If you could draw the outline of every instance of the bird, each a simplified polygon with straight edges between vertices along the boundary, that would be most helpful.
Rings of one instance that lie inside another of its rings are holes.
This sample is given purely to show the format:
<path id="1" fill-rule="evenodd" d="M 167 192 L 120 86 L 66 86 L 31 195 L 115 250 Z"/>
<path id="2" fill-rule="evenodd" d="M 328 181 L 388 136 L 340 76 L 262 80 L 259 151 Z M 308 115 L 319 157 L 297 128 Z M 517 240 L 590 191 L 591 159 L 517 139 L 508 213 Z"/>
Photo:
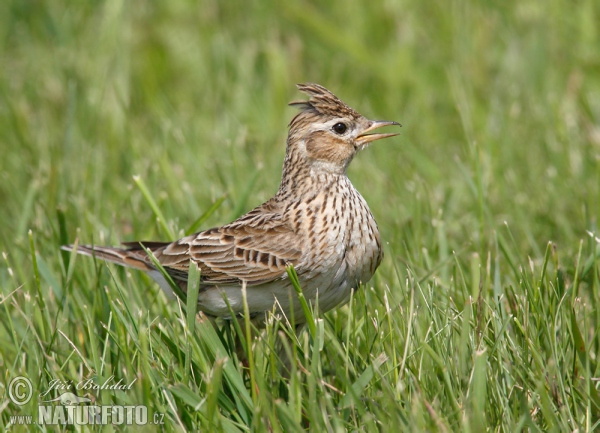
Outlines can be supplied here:
<path id="1" fill-rule="evenodd" d="M 63 245 L 63 249 L 145 272 L 169 295 L 173 295 L 170 285 L 148 254 L 149 250 L 173 280 L 184 292 L 187 288 L 189 266 L 194 262 L 201 272 L 197 308 L 210 318 L 232 319 L 232 311 L 239 319 L 244 313 L 244 289 L 250 318 L 264 321 L 271 311 L 288 316 L 292 313 L 296 324 L 302 324 L 306 319 L 287 270 L 292 265 L 296 273 L 305 299 L 324 313 L 348 302 L 352 292 L 370 280 L 383 259 L 383 250 L 377 223 L 365 200 L 353 185 L 347 175 L 348 166 L 356 155 L 374 141 L 399 135 L 395 133 L 372 133 L 377 129 L 388 126 L 402 126 L 394 121 L 370 120 L 357 112 L 320 84 L 297 84 L 298 90 L 308 95 L 308 100 L 295 101 L 288 104 L 299 109 L 289 124 L 281 181 L 278 191 L 272 198 L 230 223 L 193 234 L 172 242 L 124 242 L 122 247 L 106 247 L 91 245 Z"/>

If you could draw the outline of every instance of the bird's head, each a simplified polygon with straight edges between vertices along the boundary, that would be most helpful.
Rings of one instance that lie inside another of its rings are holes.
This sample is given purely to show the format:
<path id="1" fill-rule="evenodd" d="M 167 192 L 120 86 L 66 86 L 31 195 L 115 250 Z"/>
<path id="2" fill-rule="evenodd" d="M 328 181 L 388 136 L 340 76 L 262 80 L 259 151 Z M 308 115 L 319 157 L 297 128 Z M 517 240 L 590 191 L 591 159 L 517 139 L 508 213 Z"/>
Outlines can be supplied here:
<path id="1" fill-rule="evenodd" d="M 395 125 L 401 126 L 398 122 L 369 120 L 344 103 L 328 90 L 320 85 L 311 83 L 298 85 L 299 90 L 311 96 L 308 101 L 297 101 L 289 104 L 302 110 L 292 119 L 287 143 L 288 163 L 306 164 L 313 170 L 317 172 L 325 171 L 336 173 L 345 173 L 348 166 L 357 152 L 363 149 L 373 141 L 397 135 L 396 133 L 371 133 L 380 127 Z"/>

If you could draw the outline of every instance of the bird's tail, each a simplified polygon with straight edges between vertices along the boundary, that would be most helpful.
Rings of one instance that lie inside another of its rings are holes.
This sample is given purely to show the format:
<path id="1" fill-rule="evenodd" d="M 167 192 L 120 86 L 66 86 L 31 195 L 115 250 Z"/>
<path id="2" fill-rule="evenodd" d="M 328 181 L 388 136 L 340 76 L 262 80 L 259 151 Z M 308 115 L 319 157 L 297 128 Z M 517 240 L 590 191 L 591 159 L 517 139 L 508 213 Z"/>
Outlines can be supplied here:
<path id="1" fill-rule="evenodd" d="M 129 243 L 124 243 L 125 248 L 95 246 L 87 245 L 65 245 L 60 248 L 66 251 L 74 251 L 80 254 L 86 255 L 117 264 L 122 266 L 129 267 L 144 271 L 147 271 L 155 269 L 148 255 L 142 246 L 153 251 L 164 247 L 170 243 L 156 242 L 131 242 Z"/>

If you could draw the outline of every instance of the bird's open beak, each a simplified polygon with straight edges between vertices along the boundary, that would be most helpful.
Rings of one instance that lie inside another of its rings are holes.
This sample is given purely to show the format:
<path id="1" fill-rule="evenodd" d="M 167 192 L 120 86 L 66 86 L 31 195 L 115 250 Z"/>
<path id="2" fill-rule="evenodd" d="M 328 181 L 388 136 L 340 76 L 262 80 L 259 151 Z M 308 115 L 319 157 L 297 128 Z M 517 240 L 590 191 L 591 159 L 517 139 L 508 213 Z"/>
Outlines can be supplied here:
<path id="1" fill-rule="evenodd" d="M 398 123 L 391 121 L 372 121 L 370 126 L 359 134 L 356 139 L 359 144 L 363 145 L 373 141 L 398 135 L 400 134 L 395 133 L 391 133 L 369 134 L 369 133 L 377 129 L 382 127 L 395 125 L 400 126 L 403 126 Z"/>

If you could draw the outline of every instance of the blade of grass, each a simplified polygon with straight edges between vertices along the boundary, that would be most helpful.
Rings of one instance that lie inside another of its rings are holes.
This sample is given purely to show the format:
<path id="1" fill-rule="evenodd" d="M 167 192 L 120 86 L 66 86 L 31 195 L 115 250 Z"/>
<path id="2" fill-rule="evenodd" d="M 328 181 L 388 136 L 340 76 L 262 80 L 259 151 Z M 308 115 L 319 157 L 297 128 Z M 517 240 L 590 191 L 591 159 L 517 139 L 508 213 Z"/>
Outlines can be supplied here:
<path id="1" fill-rule="evenodd" d="M 313 339 L 316 337 L 316 326 L 313 314 L 310 308 L 302 290 L 299 280 L 298 276 L 293 266 L 294 265 L 289 264 L 286 268 L 287 273 L 294 288 L 296 292 L 307 322 L 311 335 Z"/>
<path id="2" fill-rule="evenodd" d="M 188 269 L 187 294 L 187 303 L 186 307 L 187 319 L 187 332 L 193 334 L 195 333 L 196 316 L 198 305 L 198 295 L 200 284 L 200 269 L 195 261 L 191 260 L 190 259 Z M 186 379 L 189 382 L 191 373 L 192 349 L 191 339 L 188 339 L 188 348 L 186 356 L 186 367 L 185 371 Z"/>
<path id="3" fill-rule="evenodd" d="M 146 252 L 151 260 L 153 264 L 165 279 L 175 294 L 185 303 L 187 303 L 187 298 L 186 294 L 174 281 L 169 273 L 165 269 L 159 261 L 151 250 L 140 243 L 142 247 Z"/>
<path id="4" fill-rule="evenodd" d="M 240 198 L 237 202 L 235 208 L 231 214 L 230 219 L 236 219 L 244 212 L 248 198 L 254 190 L 254 186 L 256 182 L 261 171 L 260 169 L 257 169 L 252 175 L 245 189 Z"/>
<path id="5" fill-rule="evenodd" d="M 196 320 L 196 316 L 198 304 L 198 296 L 200 285 L 200 280 L 201 274 L 200 269 L 195 261 L 190 260 L 188 270 L 187 293 L 187 325 L 189 332 L 194 332 L 194 325 Z"/>
<path id="6" fill-rule="evenodd" d="M 227 306 L 230 313 L 231 319 L 239 341 L 242 346 L 244 353 L 248 353 L 247 345 L 245 335 L 237 318 L 235 313 L 232 308 L 226 293 L 224 290 L 222 294 L 223 299 Z"/>
<path id="7" fill-rule="evenodd" d="M 353 384 L 343 398 L 340 407 L 343 409 L 347 408 L 353 405 L 355 401 L 359 400 L 362 393 L 373 378 L 375 372 L 382 364 L 386 362 L 387 358 L 386 354 L 381 354 L 373 360 L 372 364 L 368 366 Z"/>
<path id="8" fill-rule="evenodd" d="M 134 175 L 133 180 L 136 184 L 149 205 L 150 206 L 159 222 L 160 225 L 165 233 L 170 239 L 174 239 L 175 235 L 166 222 L 166 220 L 156 202 L 149 191 L 142 178 L 138 175 Z"/>
<path id="9" fill-rule="evenodd" d="M 196 232 L 201 225 L 219 208 L 227 197 L 227 194 L 224 194 L 213 203 L 197 220 L 192 223 L 185 233 L 186 236 L 190 235 Z"/>
<path id="10" fill-rule="evenodd" d="M 597 367 L 589 355 L 586 345 L 578 325 L 575 310 L 571 310 L 571 324 L 575 350 L 584 370 L 584 376 L 588 386 L 586 390 L 591 400 L 590 410 L 594 419 L 600 418 L 600 392 L 592 385 L 590 385 L 590 372 L 597 371 Z"/>
<path id="11" fill-rule="evenodd" d="M 257 400 L 256 377 L 255 376 L 256 372 L 254 362 L 252 342 L 252 335 L 249 308 L 247 298 L 247 286 L 246 281 L 242 281 L 242 297 L 244 308 L 244 313 L 245 331 L 247 356 L 249 365 L 250 383 L 253 403 L 256 404 Z"/>

